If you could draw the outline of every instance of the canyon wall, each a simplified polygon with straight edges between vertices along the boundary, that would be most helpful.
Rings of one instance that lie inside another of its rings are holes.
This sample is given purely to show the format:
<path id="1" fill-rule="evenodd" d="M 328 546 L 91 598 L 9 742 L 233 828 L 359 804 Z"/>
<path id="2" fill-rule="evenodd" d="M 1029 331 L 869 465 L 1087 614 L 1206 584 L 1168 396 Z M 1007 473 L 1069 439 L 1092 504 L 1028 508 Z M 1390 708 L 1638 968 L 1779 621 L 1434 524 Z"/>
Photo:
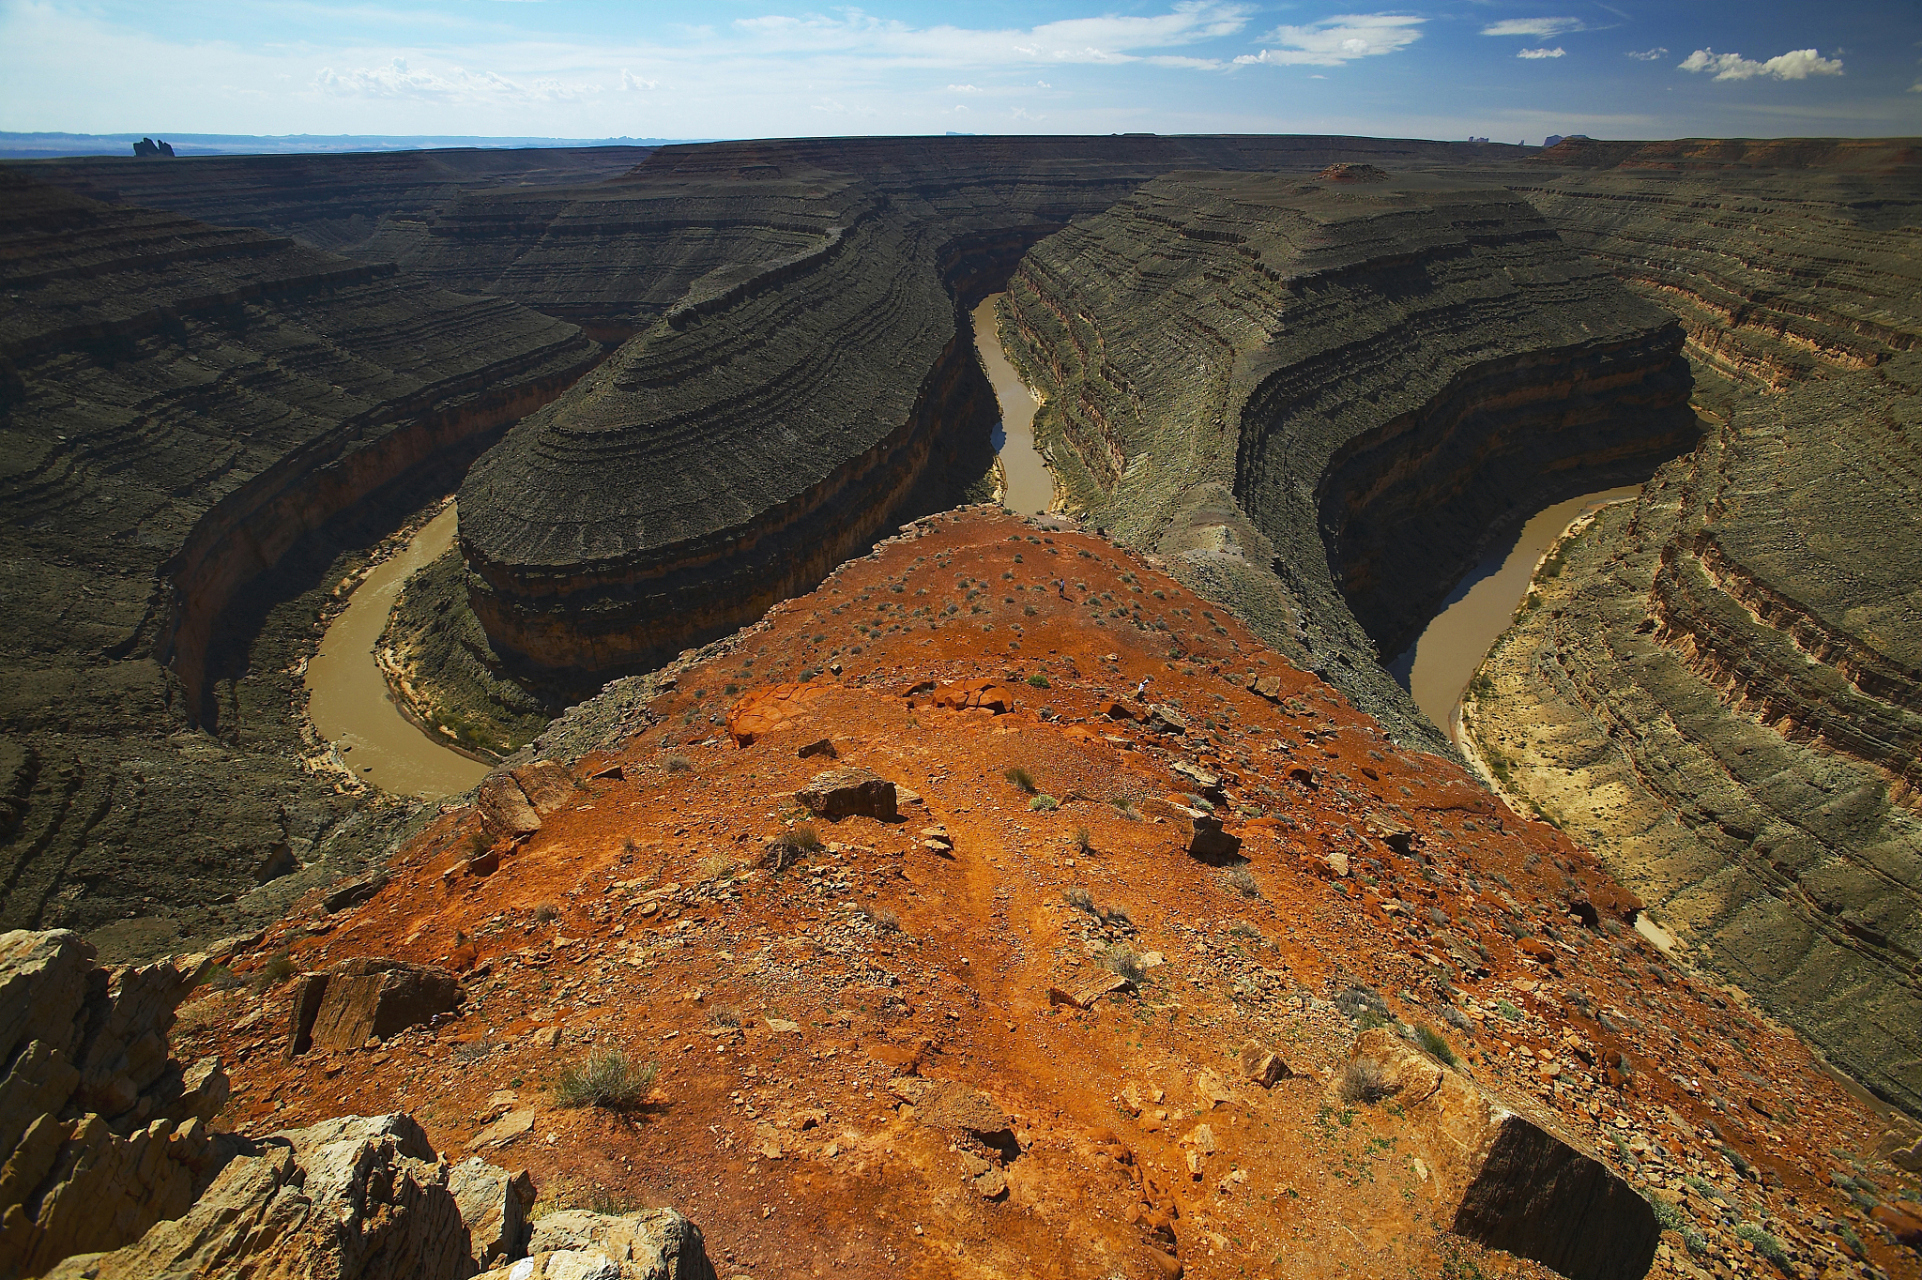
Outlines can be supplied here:
<path id="1" fill-rule="evenodd" d="M 1009 327 L 1019 360 L 1046 398 L 1037 432 L 1076 504 L 1127 541 L 1165 554 L 1397 732 L 1438 746 L 1440 740 L 1371 658 L 1404 645 L 1491 535 L 1559 498 L 1638 476 L 1694 441 L 1680 333 L 1670 316 L 1627 295 L 1605 271 L 1570 251 L 1527 204 L 1498 189 L 1376 171 L 1380 180 L 1174 173 L 1036 247 L 1009 286 Z"/>
<path id="2" fill-rule="evenodd" d="M 0 923 L 99 929 L 140 929 L 160 936 L 228 918 L 227 904 L 311 861 L 370 856 L 390 825 L 300 766 L 292 652 L 260 671 L 245 658 L 252 631 L 228 618 L 262 609 L 263 576 L 285 557 L 426 465 L 488 442 L 513 417 L 558 394 L 601 354 L 575 327 L 504 301 L 435 291 L 387 266 L 356 262 L 258 231 L 221 229 L 172 214 L 103 205 L 0 169 L 0 286 L 9 302 L 0 319 L 0 575 L 7 605 L 0 654 L 0 706 L 13 817 L 0 842 Z"/>
<path id="3" fill-rule="evenodd" d="M 1916 753 L 1922 721 L 1917 585 L 1922 579 L 1922 325 L 1913 146 L 1865 143 L 1764 147 L 1702 144 L 1580 149 L 1561 159 L 1584 167 L 1546 176 L 1526 193 L 1633 288 L 1676 309 L 1688 330 L 1699 401 L 1716 425 L 1696 451 L 1663 469 L 1635 506 L 1606 511 L 1566 546 L 1476 680 L 1467 720 L 1475 747 L 1501 785 L 1591 844 L 1703 962 L 1727 974 L 1874 1092 L 1913 1112 L 1922 1110 L 1922 830 L 1915 813 Z"/>

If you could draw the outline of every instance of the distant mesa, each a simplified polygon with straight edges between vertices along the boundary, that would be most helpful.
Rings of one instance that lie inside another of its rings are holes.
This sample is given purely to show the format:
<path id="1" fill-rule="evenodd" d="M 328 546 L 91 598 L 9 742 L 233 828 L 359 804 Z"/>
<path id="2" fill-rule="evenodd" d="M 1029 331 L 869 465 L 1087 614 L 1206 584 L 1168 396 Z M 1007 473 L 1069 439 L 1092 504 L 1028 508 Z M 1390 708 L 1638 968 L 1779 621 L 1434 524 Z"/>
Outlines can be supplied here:
<path id="1" fill-rule="evenodd" d="M 1385 171 L 1373 165 L 1364 163 L 1338 163 L 1327 166 L 1318 175 L 1322 180 L 1336 182 L 1369 183 L 1388 181 L 1389 176 Z"/>
<path id="2" fill-rule="evenodd" d="M 162 156 L 172 158 L 176 155 L 173 147 L 164 140 L 158 142 L 148 137 L 144 137 L 133 145 L 134 156 L 142 158 Z"/>

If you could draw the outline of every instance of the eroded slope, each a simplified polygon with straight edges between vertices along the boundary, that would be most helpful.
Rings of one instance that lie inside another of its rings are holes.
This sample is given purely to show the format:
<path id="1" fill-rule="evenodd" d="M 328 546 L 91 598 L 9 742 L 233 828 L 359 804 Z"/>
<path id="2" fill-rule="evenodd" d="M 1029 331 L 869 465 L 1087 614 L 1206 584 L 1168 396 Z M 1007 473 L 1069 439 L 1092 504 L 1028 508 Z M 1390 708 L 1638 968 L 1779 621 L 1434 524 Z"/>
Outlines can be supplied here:
<path id="1" fill-rule="evenodd" d="M 85 929 L 143 916 L 158 937 L 213 921 L 215 904 L 315 859 L 355 807 L 299 767 L 292 667 L 298 645 L 271 646 L 266 670 L 249 671 L 244 652 L 274 595 L 245 589 L 378 492 L 432 465 L 459 462 L 514 418 L 557 394 L 599 356 L 576 328 L 504 301 L 426 290 L 387 267 L 354 262 L 260 232 L 216 228 L 175 215 L 104 206 L 6 172 L 0 233 L 1 357 L 0 541 L 6 595 L 0 700 L 13 814 L 0 834 L 1 918 L 8 925 L 66 924 Z M 236 631 L 223 620 L 241 595 L 251 624 Z"/>
<path id="2" fill-rule="evenodd" d="M 1814 1065 L 1796 1039 L 1702 977 L 1674 968 L 1626 925 L 1637 904 L 1562 835 L 1507 813 L 1454 762 L 1394 748 L 1374 723 L 1189 590 L 1109 541 L 1058 524 L 977 511 L 930 519 L 657 682 L 624 680 L 561 723 L 491 794 L 536 797 L 510 838 L 490 803 L 446 815 L 398 858 L 391 879 L 358 906 L 299 913 L 232 964 L 263 987 L 212 992 L 184 1012 L 184 1050 L 239 1058 L 228 1122 L 263 1132 L 346 1110 L 411 1109 L 438 1148 L 530 1168 L 543 1204 L 676 1204 L 700 1224 L 721 1273 L 877 1276 L 1547 1276 L 1545 1269 L 1453 1234 L 1453 1149 L 1412 1090 L 1363 1103 L 1340 1097 L 1358 1026 L 1425 1024 L 1461 1058 L 1459 1072 L 1595 1153 L 1621 1182 L 1672 1206 L 1651 1275 L 1765 1274 L 1750 1239 L 1770 1241 L 1790 1276 L 1859 1275 L 1854 1248 L 1893 1275 L 1918 1271 L 1872 1224 L 1866 1204 L 1914 1188 L 1876 1159 L 1877 1119 Z M 283 1058 L 278 1037 L 293 990 L 267 966 L 281 947 L 301 969 L 377 954 L 460 967 L 469 993 L 457 1019 L 369 1046 Z M 591 1051 L 659 1065 L 656 1093 L 631 1119 L 558 1106 L 548 1086 Z M 808 819 L 793 799 L 819 771 L 864 768 L 910 791 L 900 821 Z M 1212 864 L 1186 852 L 1198 790 L 1242 848 Z M 1291 1073 L 1263 1087 L 1241 1065 L 1248 1043 L 1278 1054 Z M 1057 1002 L 1121 970 L 1135 983 L 1076 1006 Z M 794 685 L 796 670 L 839 665 L 840 677 Z M 1598 1260 L 1623 1241 L 1576 1239 Z M 1545 1213 L 1544 1236 L 1573 1224 Z"/>
<path id="3" fill-rule="evenodd" d="M 1282 176 L 1175 174 L 1037 246 L 1009 286 L 1010 320 L 1021 360 L 1046 398 L 1036 429 L 1078 505 L 1132 543 L 1180 558 L 1184 573 L 1210 587 L 1402 734 L 1433 736 L 1369 655 L 1401 649 L 1489 536 L 1554 499 L 1640 475 L 1693 440 L 1679 330 L 1669 316 L 1623 293 L 1602 268 L 1573 254 L 1526 204 L 1505 192 L 1422 177 L 1363 184 Z"/>

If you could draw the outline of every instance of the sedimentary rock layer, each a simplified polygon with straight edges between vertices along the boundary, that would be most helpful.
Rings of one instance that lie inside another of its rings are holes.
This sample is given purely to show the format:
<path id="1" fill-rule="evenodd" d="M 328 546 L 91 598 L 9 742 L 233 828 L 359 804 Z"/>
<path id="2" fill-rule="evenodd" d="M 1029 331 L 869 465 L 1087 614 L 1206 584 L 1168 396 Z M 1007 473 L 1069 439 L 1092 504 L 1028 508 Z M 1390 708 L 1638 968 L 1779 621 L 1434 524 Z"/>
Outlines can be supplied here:
<path id="1" fill-rule="evenodd" d="M 1505 192 L 1426 177 L 1360 186 L 1282 176 L 1171 174 L 1036 247 L 1008 289 L 1017 354 L 1047 398 L 1036 426 L 1076 501 L 1131 542 L 1162 551 L 1276 631 L 1369 711 L 1407 733 L 1433 737 L 1378 666 L 1357 656 L 1399 651 L 1490 535 L 1555 499 L 1638 475 L 1694 440 L 1679 328 L 1568 249 L 1528 205 Z"/>
<path id="2" fill-rule="evenodd" d="M 1498 645 L 1478 682 L 1469 722 L 1479 748 L 1503 783 L 1596 847 L 1686 941 L 1884 1098 L 1922 1110 L 1922 824 L 1915 811 L 1916 752 L 1922 733 L 1917 697 L 1917 586 L 1922 567 L 1922 356 L 1904 355 L 1870 372 L 1749 399 L 1693 454 L 1664 468 L 1636 505 L 1607 512 L 1563 554 L 1559 576 L 1539 581 L 1534 606 Z"/>
<path id="3" fill-rule="evenodd" d="M 598 147 L 594 148 L 464 149 L 358 154 L 191 157 L 161 163 L 127 157 L 92 157 L 26 162 L 13 166 L 17 172 L 99 201 L 174 212 L 219 225 L 253 227 L 293 236 L 319 247 L 350 253 L 390 222 L 423 219 L 455 203 L 464 190 L 588 183 L 624 172 L 647 155 L 646 147 Z"/>
<path id="4" fill-rule="evenodd" d="M 463 297 L 424 287 L 389 267 L 355 262 L 260 232 L 216 228 L 171 214 L 105 206 L 5 172 L 0 234 L 0 428 L 0 558 L 7 604 L 0 655 L 0 719 L 14 756 L 18 815 L 0 850 L 0 922 L 100 926 L 158 898 L 194 911 L 301 863 L 345 814 L 290 759 L 298 744 L 284 700 L 262 708 L 207 666 L 230 604 L 298 542 L 430 461 L 474 449 L 519 415 L 562 392 L 600 353 L 575 327 L 498 299 Z"/>

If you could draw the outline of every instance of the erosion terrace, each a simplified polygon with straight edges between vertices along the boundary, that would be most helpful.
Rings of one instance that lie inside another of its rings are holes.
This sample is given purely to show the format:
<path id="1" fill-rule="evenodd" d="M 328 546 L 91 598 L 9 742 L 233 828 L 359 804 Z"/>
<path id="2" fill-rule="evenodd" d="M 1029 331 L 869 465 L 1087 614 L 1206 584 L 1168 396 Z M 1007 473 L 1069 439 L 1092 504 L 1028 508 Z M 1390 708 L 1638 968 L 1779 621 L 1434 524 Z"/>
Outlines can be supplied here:
<path id="1" fill-rule="evenodd" d="M 1922 1276 L 1922 775 L 1922 353 L 1922 154 L 1910 140 L 1563 142 L 1554 148 L 1257 135 L 795 140 L 622 148 L 5 163 L 0 186 L 0 967 L 0 1277 L 1427 1276 Z M 383 792 L 307 717 L 306 666 L 367 570 L 408 543 L 455 496 L 456 545 L 409 580 L 376 655 L 402 713 L 492 770 L 474 791 L 430 801 Z M 1554 502 L 1640 483 L 1560 538 L 1464 698 L 1458 747 L 1387 672 L 1478 560 Z M 1032 392 L 1055 511 L 1023 518 L 999 507 L 984 345 L 998 345 Z"/>

